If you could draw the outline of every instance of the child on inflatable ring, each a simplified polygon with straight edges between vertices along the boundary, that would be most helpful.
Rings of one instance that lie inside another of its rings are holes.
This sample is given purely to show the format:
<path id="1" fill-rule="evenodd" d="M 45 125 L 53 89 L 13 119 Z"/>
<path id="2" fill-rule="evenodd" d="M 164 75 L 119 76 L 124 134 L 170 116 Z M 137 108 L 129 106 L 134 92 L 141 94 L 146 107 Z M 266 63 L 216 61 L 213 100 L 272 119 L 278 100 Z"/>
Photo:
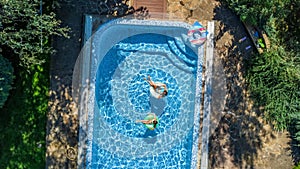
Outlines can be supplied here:
<path id="1" fill-rule="evenodd" d="M 137 123 L 141 122 L 142 123 L 148 128 L 151 130 L 153 130 L 157 127 L 158 121 L 158 120 L 157 116 L 153 113 L 149 113 L 145 119 L 143 120 L 136 120 Z"/>
<path id="2" fill-rule="evenodd" d="M 158 95 L 155 95 L 156 98 L 159 99 L 163 97 L 167 96 L 168 92 L 168 90 L 166 84 L 160 83 L 156 83 L 151 80 L 150 76 L 148 76 L 148 79 L 144 78 L 144 81 L 145 79 Z M 164 90 L 161 92 L 160 90 L 163 86 Z"/>

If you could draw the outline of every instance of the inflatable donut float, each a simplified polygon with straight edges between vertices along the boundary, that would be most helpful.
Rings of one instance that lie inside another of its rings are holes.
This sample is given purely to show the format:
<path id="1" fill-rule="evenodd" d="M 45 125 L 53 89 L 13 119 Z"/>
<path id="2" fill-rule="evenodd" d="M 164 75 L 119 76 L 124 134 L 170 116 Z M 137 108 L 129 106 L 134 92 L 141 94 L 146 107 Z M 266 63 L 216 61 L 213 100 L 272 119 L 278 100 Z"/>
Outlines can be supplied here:
<path id="1" fill-rule="evenodd" d="M 193 25 L 193 27 L 189 30 L 187 34 L 190 42 L 195 45 L 201 45 L 206 41 L 207 37 L 207 32 L 205 28 L 198 22 L 196 21 Z"/>
<path id="2" fill-rule="evenodd" d="M 144 124 L 148 129 L 153 130 L 155 129 L 154 124 L 152 123 L 148 124 Z M 150 120 L 154 119 L 154 115 L 152 114 L 150 114 L 146 116 L 144 120 Z M 155 125 L 157 126 L 159 122 L 159 120 L 157 116 L 155 116 L 155 120 L 156 119 L 158 123 Z"/>

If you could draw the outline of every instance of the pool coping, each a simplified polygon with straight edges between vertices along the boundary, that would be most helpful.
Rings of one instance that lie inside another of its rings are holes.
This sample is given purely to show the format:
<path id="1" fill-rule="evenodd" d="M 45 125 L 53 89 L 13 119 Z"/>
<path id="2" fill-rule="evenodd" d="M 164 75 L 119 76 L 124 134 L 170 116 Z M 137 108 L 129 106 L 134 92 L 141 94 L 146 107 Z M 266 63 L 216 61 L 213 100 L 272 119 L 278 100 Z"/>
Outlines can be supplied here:
<path id="1" fill-rule="evenodd" d="M 206 66 L 205 73 L 205 80 L 204 93 L 203 114 L 203 120 L 201 138 L 202 136 L 201 147 L 200 151 L 201 151 L 200 169 L 205 169 L 209 168 L 209 160 L 208 162 L 209 154 L 209 140 L 210 132 L 209 134 L 210 128 L 211 104 L 212 96 L 212 83 L 213 63 L 213 59 L 214 45 L 213 41 L 214 35 L 214 23 L 215 22 L 212 21 L 208 22 L 208 29 L 207 27 L 208 34 L 206 44 L 205 62 L 205 68 Z"/>
<path id="2" fill-rule="evenodd" d="M 94 88 L 90 81 L 85 80 L 90 78 L 91 72 L 96 70 L 91 70 L 90 66 L 92 62 L 91 39 L 87 38 L 92 36 L 92 31 L 93 15 L 85 15 L 84 19 L 85 23 L 84 32 L 84 43 L 90 43 L 87 48 L 83 48 L 83 50 L 80 55 L 79 62 L 85 63 L 79 68 L 81 72 L 80 72 L 79 78 L 81 81 L 80 93 L 83 93 L 78 100 L 87 99 L 91 98 L 89 91 L 94 90 Z M 204 49 L 203 45 L 200 47 L 198 47 L 198 55 L 197 72 L 196 83 L 195 104 L 194 117 L 193 140 L 192 149 L 191 168 L 197 168 L 199 161 L 198 155 L 199 147 L 200 116 L 200 112 L 202 93 L 201 89 L 202 87 L 202 78 L 203 74 L 199 73 L 201 70 L 201 65 L 203 65 Z M 94 111 L 87 109 L 83 110 L 81 106 L 79 106 L 79 118 L 80 126 L 79 133 L 78 164 L 78 168 L 85 168 L 86 162 L 91 160 L 91 146 L 86 145 L 91 145 L 93 129 L 93 125 L 87 123 L 88 120 L 93 120 L 93 113 L 80 113 L 83 112 L 87 112 Z M 102 32 L 111 26 L 115 24 L 151 25 L 156 26 L 162 26 L 162 22 L 168 26 L 174 26 L 183 27 L 188 29 L 192 26 L 188 24 L 181 21 L 169 21 L 151 20 L 151 23 L 147 20 L 127 19 L 124 20 L 114 20 L 101 26 L 101 30 Z M 94 100 L 88 100 L 88 104 L 88 108 L 94 109 L 94 107 L 89 105 L 94 104 Z M 82 57 L 87 55 L 91 57 Z"/>

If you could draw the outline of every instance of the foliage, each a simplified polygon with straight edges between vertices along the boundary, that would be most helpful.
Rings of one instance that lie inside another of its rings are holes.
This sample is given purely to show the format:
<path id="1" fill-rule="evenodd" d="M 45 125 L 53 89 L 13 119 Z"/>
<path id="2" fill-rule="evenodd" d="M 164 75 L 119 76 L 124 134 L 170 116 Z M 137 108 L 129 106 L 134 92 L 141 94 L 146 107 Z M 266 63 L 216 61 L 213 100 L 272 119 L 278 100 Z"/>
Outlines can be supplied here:
<path id="1" fill-rule="evenodd" d="M 45 167 L 45 148 L 46 126 L 46 113 L 48 110 L 48 102 L 49 80 L 48 64 L 46 63 L 40 65 L 32 66 L 29 72 L 23 66 L 20 70 L 16 70 L 19 72 L 16 76 L 16 82 L 11 94 L 4 107 L 0 111 L 0 133 L 1 131 L 0 140 L 0 168 L 6 169 L 13 168 L 13 169 L 17 168 L 21 169 L 25 168 L 32 169 L 39 169 Z"/>
<path id="2" fill-rule="evenodd" d="M 299 164 L 292 169 L 300 169 L 300 163 L 297 163 Z"/>
<path id="3" fill-rule="evenodd" d="M 284 45 L 288 48 L 296 52 L 300 52 L 300 31 L 299 27 L 300 21 L 300 1 L 294 0 L 274 0 L 270 1 L 252 0 L 223 0 L 229 7 L 239 15 L 242 21 L 258 26 L 262 28 L 266 31 L 269 36 L 277 41 L 281 41 L 280 45 Z"/>
<path id="4" fill-rule="evenodd" d="M 300 1 L 294 0 L 275 0 L 271 1 L 251 0 L 223 0 L 229 7 L 239 15 L 242 21 L 250 22 L 254 25 L 258 26 L 266 31 L 269 37 L 271 44 L 271 50 L 260 55 L 253 56 L 248 72 L 248 80 L 251 91 L 258 104 L 264 107 L 266 119 L 273 123 L 276 129 L 281 130 L 289 128 L 295 128 L 295 123 L 299 126 L 300 102 L 300 31 L 299 27 L 300 23 Z M 295 138 L 300 141 L 300 127 L 297 127 L 298 134 L 296 134 Z M 298 124 L 293 122 L 298 120 Z"/>
<path id="5" fill-rule="evenodd" d="M 290 124 L 295 114 L 300 113 L 300 73 L 299 75 L 300 70 L 299 63 L 292 62 L 290 57 L 294 57 L 291 55 L 293 54 L 286 51 L 281 47 L 276 49 L 272 48 L 270 52 L 266 52 L 261 55 L 256 56 L 252 61 L 252 67 L 248 73 L 248 79 L 249 85 L 253 95 L 259 104 L 264 105 L 265 114 L 265 118 L 270 121 L 274 124 L 276 129 L 281 130 L 286 129 Z"/>
<path id="6" fill-rule="evenodd" d="M 286 12 L 288 12 L 285 7 L 292 1 L 290 0 L 274 0 L 270 1 L 254 0 L 224 0 L 224 2 L 226 2 L 230 8 L 234 10 L 240 17 L 242 21 L 246 21 L 251 23 L 252 24 L 257 25 L 261 23 L 264 24 L 270 17 L 281 18 L 285 18 L 288 13 Z"/>
<path id="7" fill-rule="evenodd" d="M 41 53 L 50 54 L 53 50 L 49 45 L 45 45 L 49 40 L 52 34 L 53 35 L 63 36 L 67 37 L 68 28 L 59 28 L 61 22 L 55 18 L 55 14 L 51 12 L 52 13 L 46 14 L 41 12 L 39 7 L 40 1 L 38 0 L 0 0 L 0 44 L 5 45 L 11 48 L 15 53 L 19 55 L 21 61 L 20 64 L 29 68 L 33 65 L 37 65 L 45 62 L 47 55 L 41 55 Z"/>
<path id="8" fill-rule="evenodd" d="M 2 108 L 9 95 L 9 92 L 11 88 L 11 86 L 13 82 L 13 68 L 10 62 L 0 54 L 0 108 Z"/>

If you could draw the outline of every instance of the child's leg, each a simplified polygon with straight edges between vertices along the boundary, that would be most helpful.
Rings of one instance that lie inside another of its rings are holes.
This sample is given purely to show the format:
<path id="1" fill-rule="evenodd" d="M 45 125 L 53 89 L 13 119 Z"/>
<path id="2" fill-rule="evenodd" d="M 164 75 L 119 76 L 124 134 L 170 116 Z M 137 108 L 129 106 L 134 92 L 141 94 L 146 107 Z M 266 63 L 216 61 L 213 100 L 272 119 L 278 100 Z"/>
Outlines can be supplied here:
<path id="1" fill-rule="evenodd" d="M 155 89 L 157 88 L 157 85 L 152 81 L 150 76 L 148 76 L 148 79 L 144 78 L 144 80 L 146 80 L 149 84 L 151 86 Z"/>
<path id="2" fill-rule="evenodd" d="M 152 122 L 149 120 L 136 120 L 137 123 L 140 122 L 144 124 L 150 124 Z"/>
<path id="3" fill-rule="evenodd" d="M 152 81 L 150 76 L 148 76 L 148 81 L 151 86 L 155 89 L 157 88 L 157 85 Z"/>

